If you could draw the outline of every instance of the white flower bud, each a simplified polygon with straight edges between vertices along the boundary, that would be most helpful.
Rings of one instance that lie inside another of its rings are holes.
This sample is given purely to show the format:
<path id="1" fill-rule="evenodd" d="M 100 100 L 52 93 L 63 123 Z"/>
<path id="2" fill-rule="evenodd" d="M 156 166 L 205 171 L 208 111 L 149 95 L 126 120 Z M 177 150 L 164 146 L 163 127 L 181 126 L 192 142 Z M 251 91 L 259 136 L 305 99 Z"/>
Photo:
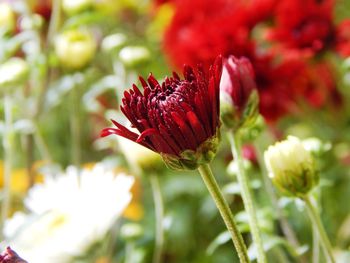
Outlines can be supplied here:
<path id="1" fill-rule="evenodd" d="M 128 46 L 126 47 L 125 47 L 120 51 L 119 56 L 120 60 L 127 66 L 130 67 L 134 67 L 144 63 L 148 61 L 149 60 L 151 55 L 149 50 L 146 48 L 142 46 Z"/>
<path id="2" fill-rule="evenodd" d="M 270 177 L 276 186 L 283 194 L 291 196 L 301 197 L 308 193 L 318 182 L 318 175 L 316 171 L 314 161 L 312 155 L 304 147 L 301 141 L 297 138 L 292 136 L 288 136 L 287 140 L 279 142 L 267 149 L 264 154 L 265 163 Z"/>

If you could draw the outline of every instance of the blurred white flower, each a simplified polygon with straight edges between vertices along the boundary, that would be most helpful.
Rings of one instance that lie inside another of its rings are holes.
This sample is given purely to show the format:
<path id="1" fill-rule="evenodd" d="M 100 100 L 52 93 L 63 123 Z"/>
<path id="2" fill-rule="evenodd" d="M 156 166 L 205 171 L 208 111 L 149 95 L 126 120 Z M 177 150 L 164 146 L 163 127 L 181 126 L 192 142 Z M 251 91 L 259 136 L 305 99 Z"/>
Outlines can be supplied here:
<path id="1" fill-rule="evenodd" d="M 25 203 L 31 214 L 16 213 L 13 218 L 7 221 L 5 225 L 5 234 L 10 245 L 30 262 L 41 263 L 61 263 L 68 262 L 72 257 L 81 255 L 94 243 L 103 238 L 130 202 L 132 197 L 130 190 L 134 182 L 134 178 L 123 174 L 116 175 L 111 171 L 107 171 L 103 166 L 98 164 L 92 170 L 85 169 L 80 172 L 74 167 L 69 167 L 64 174 L 54 175 L 46 175 L 44 183 L 35 185 L 30 191 Z"/>

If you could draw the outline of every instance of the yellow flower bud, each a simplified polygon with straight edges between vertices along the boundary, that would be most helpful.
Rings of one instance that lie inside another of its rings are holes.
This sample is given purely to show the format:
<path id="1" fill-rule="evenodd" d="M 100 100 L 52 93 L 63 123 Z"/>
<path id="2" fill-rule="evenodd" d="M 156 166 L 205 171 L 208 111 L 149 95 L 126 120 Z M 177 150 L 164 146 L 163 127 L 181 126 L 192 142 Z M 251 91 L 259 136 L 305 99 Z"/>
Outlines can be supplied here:
<path id="1" fill-rule="evenodd" d="M 55 41 L 55 48 L 56 54 L 59 60 L 63 66 L 69 69 L 78 69 L 82 68 L 88 64 L 92 59 L 95 54 L 96 50 L 96 42 L 93 36 L 89 32 L 81 30 L 71 30 L 63 33 L 58 36 Z"/>
<path id="2" fill-rule="evenodd" d="M 5 32 L 9 31 L 13 31 L 15 27 L 16 19 L 15 20 L 15 15 L 10 5 L 10 4 L 3 2 L 4 3 L 0 3 L 0 28 L 1 30 L 5 30 Z"/>
<path id="3" fill-rule="evenodd" d="M 296 197 L 302 197 L 308 193 L 318 182 L 318 173 L 316 172 L 314 160 L 310 152 L 305 149 L 301 141 L 297 138 L 292 136 L 288 136 L 287 140 L 279 142 L 267 149 L 264 154 L 265 163 L 270 177 L 276 186 L 283 194 Z"/>

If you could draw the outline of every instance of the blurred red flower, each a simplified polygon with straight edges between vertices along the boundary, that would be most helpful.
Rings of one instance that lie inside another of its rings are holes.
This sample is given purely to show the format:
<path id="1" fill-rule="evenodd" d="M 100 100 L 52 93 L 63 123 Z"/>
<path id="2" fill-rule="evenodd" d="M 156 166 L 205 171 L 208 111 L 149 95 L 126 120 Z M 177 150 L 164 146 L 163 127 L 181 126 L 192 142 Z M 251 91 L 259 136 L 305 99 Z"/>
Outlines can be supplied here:
<path id="1" fill-rule="evenodd" d="M 164 48 L 165 52 L 173 64 L 180 68 L 184 64 L 195 65 L 199 62 L 209 66 L 214 60 L 219 53 L 226 57 L 229 55 L 242 56 L 248 56 L 254 52 L 254 43 L 250 38 L 250 29 L 248 11 L 247 7 L 239 1 L 225 0 L 219 0 L 214 2 L 211 0 L 194 0 L 190 1 L 182 0 L 177 0 L 175 7 L 175 13 L 171 22 L 164 35 Z"/>
<path id="2" fill-rule="evenodd" d="M 284 1 L 279 1 L 276 7 L 274 17 L 275 25 L 269 30 L 268 39 L 276 41 L 283 44 L 288 48 L 304 49 L 310 49 L 315 52 L 322 50 L 332 39 L 334 35 L 334 27 L 332 19 L 334 0 L 324 0 L 320 1 L 316 0 L 282 0 Z"/>
<path id="3" fill-rule="evenodd" d="M 269 56 L 256 61 L 254 65 L 256 69 L 256 81 L 259 89 L 260 97 L 260 111 L 267 120 L 271 122 L 275 121 L 285 114 L 290 113 L 297 114 L 300 110 L 297 102 L 302 101 L 315 108 L 318 108 L 329 105 L 339 105 L 341 102 L 341 98 L 336 88 L 334 77 L 334 73 L 331 68 L 326 62 L 312 63 L 305 58 L 292 56 L 293 57 L 282 56 L 281 61 L 276 64 L 276 58 Z"/>

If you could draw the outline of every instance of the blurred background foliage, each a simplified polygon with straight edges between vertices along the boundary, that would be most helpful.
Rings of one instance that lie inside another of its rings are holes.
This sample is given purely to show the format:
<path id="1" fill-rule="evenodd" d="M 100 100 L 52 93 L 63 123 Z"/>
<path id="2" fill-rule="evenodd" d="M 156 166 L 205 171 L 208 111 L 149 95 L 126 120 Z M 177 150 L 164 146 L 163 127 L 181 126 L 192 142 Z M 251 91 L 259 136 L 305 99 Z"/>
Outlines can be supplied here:
<path id="1" fill-rule="evenodd" d="M 29 1 L 3 0 L 0 4 L 0 85 L 1 93 L 0 116 L 6 116 L 5 99 L 10 98 L 11 123 L 10 130 L 3 117 L 0 123 L 0 130 L 3 141 L 10 142 L 12 150 L 12 172 L 10 185 L 5 185 L 1 168 L 2 198 L 9 188 L 11 199 L 9 216 L 20 210 L 26 211 L 23 202 L 30 187 L 41 182 L 46 172 L 62 170 L 71 165 L 86 167 L 88 164 L 102 162 L 134 175 L 138 183 L 135 190 L 134 207 L 130 204 L 124 215 L 102 240 L 98 240 L 88 251 L 82 251 L 81 257 L 71 259 L 71 262 L 151 262 L 154 248 L 154 232 L 155 226 L 154 207 L 149 177 L 152 171 L 143 172 L 130 165 L 116 137 L 98 138 L 101 129 L 109 126 L 111 118 L 125 122 L 118 108 L 125 90 L 138 82 L 138 76 L 147 77 L 151 71 L 157 79 L 162 79 L 180 65 L 168 53 L 164 41 L 164 34 L 168 29 L 174 15 L 181 13 L 179 1 L 122 0 L 33 0 Z M 301 96 L 296 98 L 298 108 L 271 120 L 261 118 L 254 128 L 246 132 L 244 153 L 246 165 L 258 210 L 258 217 L 269 262 L 309 262 L 314 248 L 312 231 L 302 205 L 291 198 L 281 197 L 272 187 L 266 176 L 261 153 L 273 142 L 290 134 L 306 139 L 315 136 L 315 154 L 321 179 L 320 185 L 313 193 L 318 202 L 322 218 L 334 248 L 338 262 L 350 262 L 350 169 L 350 60 L 336 55 L 328 48 L 322 53 L 312 53 L 311 67 L 321 60 L 331 64 L 337 102 L 315 107 Z M 161 168 L 158 173 L 165 206 L 165 244 L 161 262 L 221 263 L 238 261 L 225 227 L 197 172 L 176 172 Z M 217 156 L 212 164 L 215 173 L 239 225 L 247 244 L 252 244 L 248 224 L 235 174 L 235 168 L 226 137 L 222 135 L 222 142 Z M 331 16 L 336 24 L 350 17 L 350 1 L 337 0 Z M 292 244 L 281 227 L 281 220 L 288 223 L 298 240 L 298 244 Z M 7 62 L 15 57 L 25 64 L 19 73 L 5 68 Z M 141 231 L 135 236 L 123 233 L 123 228 L 131 225 Z M 256 35 L 272 22 L 270 18 L 253 28 Z M 189 11 L 197 19 L 195 4 L 188 4 Z M 265 40 L 257 43 L 258 49 L 265 50 Z M 272 95 L 274 100 L 285 100 L 277 93 Z M 250 257 L 255 258 L 255 252 L 250 248 Z M 322 80 L 322 73 L 317 73 L 316 78 Z M 335 94 L 326 93 L 326 100 Z M 0 151 L 3 160 L 5 146 Z M 247 1 L 254 5 L 258 1 Z M 321 256 L 318 262 L 325 262 Z M 286 77 L 282 82 L 291 81 Z M 296 55 L 291 51 L 288 56 Z"/>

